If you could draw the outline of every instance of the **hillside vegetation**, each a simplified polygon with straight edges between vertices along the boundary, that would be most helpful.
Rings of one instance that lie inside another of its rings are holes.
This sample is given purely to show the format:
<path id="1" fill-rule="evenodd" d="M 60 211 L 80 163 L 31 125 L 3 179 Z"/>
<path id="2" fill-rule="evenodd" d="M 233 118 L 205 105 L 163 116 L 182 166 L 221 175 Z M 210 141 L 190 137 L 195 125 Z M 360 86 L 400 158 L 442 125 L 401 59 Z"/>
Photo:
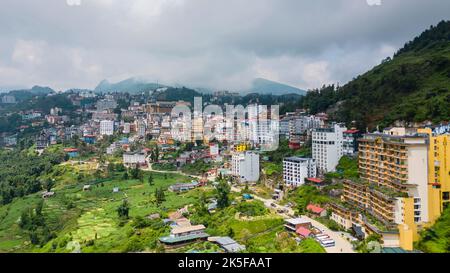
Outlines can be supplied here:
<path id="1" fill-rule="evenodd" d="M 343 87 L 325 86 L 321 89 L 313 90 L 304 98 L 300 100 L 300 106 L 308 108 L 314 113 L 327 110 L 338 120 L 349 123 L 356 120 L 356 125 L 361 129 L 368 127 L 372 129 L 379 125 L 383 127 L 391 125 L 395 121 L 417 122 L 430 121 L 437 123 L 450 120 L 450 21 L 442 21 L 437 26 L 433 26 L 414 39 L 397 52 L 393 58 L 388 58 L 370 71 L 354 79 Z"/>

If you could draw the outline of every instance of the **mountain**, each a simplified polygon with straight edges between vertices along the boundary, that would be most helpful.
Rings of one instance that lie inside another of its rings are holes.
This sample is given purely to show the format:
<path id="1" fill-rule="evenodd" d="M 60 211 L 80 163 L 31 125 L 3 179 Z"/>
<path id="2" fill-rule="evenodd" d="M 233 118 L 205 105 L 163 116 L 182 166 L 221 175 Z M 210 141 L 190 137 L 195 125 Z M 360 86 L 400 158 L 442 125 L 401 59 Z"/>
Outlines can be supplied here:
<path id="1" fill-rule="evenodd" d="M 107 80 L 104 80 L 93 90 L 97 93 L 101 93 L 122 92 L 127 92 L 131 94 L 141 93 L 142 92 L 154 90 L 165 86 L 155 83 L 151 83 L 135 78 L 130 78 L 123 81 L 116 83 L 111 83 Z"/>
<path id="2" fill-rule="evenodd" d="M 179 100 L 187 101 L 193 103 L 195 97 L 202 97 L 202 93 L 200 93 L 192 89 L 186 88 L 187 87 L 176 88 L 170 87 L 168 88 L 157 95 L 157 100 L 162 101 L 181 101 Z"/>
<path id="3" fill-rule="evenodd" d="M 35 86 L 31 88 L 30 91 L 33 95 L 47 95 L 55 92 L 54 90 L 48 87 Z"/>
<path id="4" fill-rule="evenodd" d="M 250 89 L 243 91 L 243 93 L 254 93 L 263 94 L 282 95 L 291 94 L 306 95 L 307 91 L 299 89 L 291 86 L 276 82 L 261 78 L 256 78 L 252 83 L 252 85 Z"/>
<path id="5" fill-rule="evenodd" d="M 15 100 L 21 101 L 29 99 L 35 96 L 45 96 L 52 93 L 56 92 L 52 89 L 48 87 L 35 86 L 30 89 L 14 90 L 8 92 L 8 94 L 13 96 L 17 99 Z"/>
<path id="6" fill-rule="evenodd" d="M 329 86 L 308 93 L 300 102 L 299 106 L 309 108 L 313 112 L 328 111 L 334 119 L 348 123 L 357 122 L 357 127 L 364 130 L 368 127 L 373 130 L 376 126 L 386 127 L 392 125 L 397 121 L 401 121 L 410 123 L 430 121 L 434 123 L 450 120 L 450 21 L 443 21 L 424 32 L 397 52 L 392 59 L 388 58 L 368 72 L 359 76 L 342 87 Z"/>

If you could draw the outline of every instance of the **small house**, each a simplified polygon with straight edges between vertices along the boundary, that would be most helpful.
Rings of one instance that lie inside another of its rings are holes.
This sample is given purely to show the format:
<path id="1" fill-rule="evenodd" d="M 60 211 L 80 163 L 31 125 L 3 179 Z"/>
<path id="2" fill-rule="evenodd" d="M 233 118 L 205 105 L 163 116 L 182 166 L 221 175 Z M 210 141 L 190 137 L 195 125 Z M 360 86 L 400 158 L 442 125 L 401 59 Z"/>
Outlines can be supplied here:
<path id="1" fill-rule="evenodd" d="M 300 228 L 297 228 L 296 232 L 301 238 L 305 239 L 313 237 L 313 232 L 310 230 L 302 226 L 298 227 Z"/>
<path id="2" fill-rule="evenodd" d="M 287 219 L 285 221 L 285 226 L 288 230 L 296 232 L 299 229 L 297 228 L 303 227 L 307 229 L 311 229 L 312 227 L 311 221 L 310 220 L 306 218 L 300 217 L 301 218 Z"/>
<path id="3" fill-rule="evenodd" d="M 323 217 L 327 216 L 327 210 L 316 205 L 310 204 L 307 207 L 307 211 L 314 215 L 319 217 Z"/>
<path id="4" fill-rule="evenodd" d="M 241 252 L 246 250 L 246 247 L 243 245 L 241 245 L 231 238 L 229 237 L 211 237 L 207 240 L 209 241 L 218 244 L 222 249 L 228 253 L 236 253 Z"/>
<path id="5" fill-rule="evenodd" d="M 66 148 L 68 149 L 64 149 L 64 152 L 71 158 L 79 157 L 78 156 L 78 149 L 74 148 Z"/>

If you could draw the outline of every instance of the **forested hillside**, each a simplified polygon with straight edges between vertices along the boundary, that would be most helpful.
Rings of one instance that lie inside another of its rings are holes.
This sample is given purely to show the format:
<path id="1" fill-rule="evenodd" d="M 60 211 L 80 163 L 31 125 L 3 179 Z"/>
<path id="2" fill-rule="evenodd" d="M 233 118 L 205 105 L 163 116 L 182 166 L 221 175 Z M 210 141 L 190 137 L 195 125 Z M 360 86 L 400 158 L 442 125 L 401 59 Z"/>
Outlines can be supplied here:
<path id="1" fill-rule="evenodd" d="M 381 64 L 342 87 L 328 86 L 312 91 L 300 101 L 300 106 L 310 108 L 313 113 L 329 110 L 336 119 L 349 123 L 356 121 L 357 126 L 361 129 L 368 127 L 372 129 L 378 125 L 387 126 L 398 120 L 410 122 L 421 122 L 429 120 L 435 123 L 450 120 L 450 21 L 442 21 L 436 26 L 431 27 L 406 45 L 395 54 L 394 58 L 387 58 Z"/>

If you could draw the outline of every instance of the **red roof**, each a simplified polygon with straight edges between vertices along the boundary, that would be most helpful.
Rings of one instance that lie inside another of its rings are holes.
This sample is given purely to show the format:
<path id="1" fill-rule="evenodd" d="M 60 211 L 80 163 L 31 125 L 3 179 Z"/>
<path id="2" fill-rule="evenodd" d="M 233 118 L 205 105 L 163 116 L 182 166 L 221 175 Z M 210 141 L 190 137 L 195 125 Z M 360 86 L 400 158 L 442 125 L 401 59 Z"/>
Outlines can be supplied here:
<path id="1" fill-rule="evenodd" d="M 307 180 L 314 183 L 318 183 L 319 184 L 325 182 L 321 179 L 317 178 L 307 178 Z"/>
<path id="2" fill-rule="evenodd" d="M 67 148 L 63 150 L 68 153 L 73 152 L 78 152 L 78 149 L 74 148 Z"/>
<path id="3" fill-rule="evenodd" d="M 304 227 L 299 227 L 298 229 L 297 227 L 296 233 L 301 236 L 307 238 L 305 237 L 309 237 L 312 233 L 313 232 L 308 229 Z"/>
<path id="4" fill-rule="evenodd" d="M 314 205 L 312 204 L 311 204 L 307 206 L 307 210 L 316 214 L 320 214 L 324 211 L 326 210 L 322 208 Z"/>
<path id="5" fill-rule="evenodd" d="M 348 130 L 343 133 L 347 134 L 352 134 L 359 133 L 359 130 Z"/>

